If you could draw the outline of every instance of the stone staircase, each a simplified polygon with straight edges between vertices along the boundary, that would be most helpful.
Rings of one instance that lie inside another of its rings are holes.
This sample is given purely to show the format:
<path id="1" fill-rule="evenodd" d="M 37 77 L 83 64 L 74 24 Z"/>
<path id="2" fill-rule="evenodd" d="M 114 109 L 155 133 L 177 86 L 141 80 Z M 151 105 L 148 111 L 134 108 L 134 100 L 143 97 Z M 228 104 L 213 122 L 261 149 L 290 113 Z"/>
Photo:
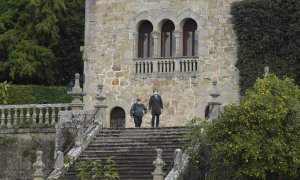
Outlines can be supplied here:
<path id="1" fill-rule="evenodd" d="M 183 136 L 187 133 L 187 129 L 183 127 L 169 127 L 167 128 L 137 128 L 115 129 L 103 129 L 93 140 L 81 155 L 77 161 L 90 160 L 95 160 L 99 159 L 103 161 L 106 157 L 115 156 L 113 158 L 116 162 L 120 179 L 133 180 L 148 180 L 153 179 L 151 172 L 153 172 L 155 167 L 154 168 L 153 162 L 156 158 L 156 149 L 159 148 L 163 149 L 162 157 L 166 164 L 163 171 L 167 172 L 171 170 L 173 162 L 173 156 L 175 149 L 182 148 L 183 142 Z M 61 179 L 66 180 L 80 179 L 76 176 L 77 172 L 73 164 L 68 171 Z"/>

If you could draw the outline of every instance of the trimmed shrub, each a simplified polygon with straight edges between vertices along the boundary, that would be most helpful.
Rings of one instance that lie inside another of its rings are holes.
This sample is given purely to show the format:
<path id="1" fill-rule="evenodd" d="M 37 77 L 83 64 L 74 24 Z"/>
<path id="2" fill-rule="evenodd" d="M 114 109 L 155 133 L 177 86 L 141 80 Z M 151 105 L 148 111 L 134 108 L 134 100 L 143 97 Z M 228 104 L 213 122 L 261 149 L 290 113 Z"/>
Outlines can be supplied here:
<path id="1" fill-rule="evenodd" d="M 57 86 L 48 86 L 28 85 L 11 85 L 9 88 L 8 93 L 8 97 L 7 104 L 39 104 L 60 103 L 67 103 L 71 102 L 71 96 L 67 94 L 67 87 Z"/>

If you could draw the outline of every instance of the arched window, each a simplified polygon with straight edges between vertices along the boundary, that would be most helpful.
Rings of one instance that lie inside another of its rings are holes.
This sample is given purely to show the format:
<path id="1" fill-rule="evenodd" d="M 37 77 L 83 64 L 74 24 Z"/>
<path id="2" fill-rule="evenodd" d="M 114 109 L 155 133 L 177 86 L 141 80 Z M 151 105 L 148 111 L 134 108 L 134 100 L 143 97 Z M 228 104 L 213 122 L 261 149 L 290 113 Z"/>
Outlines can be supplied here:
<path id="1" fill-rule="evenodd" d="M 161 31 L 161 56 L 164 57 L 171 57 L 175 55 L 176 51 L 176 41 L 175 37 L 173 33 L 175 28 L 174 24 L 171 20 L 167 20 L 163 25 Z"/>
<path id="2" fill-rule="evenodd" d="M 198 37 L 196 32 L 197 28 L 197 24 L 193 19 L 189 19 L 184 23 L 183 30 L 183 56 L 195 56 L 197 55 L 198 43 Z"/>
<path id="3" fill-rule="evenodd" d="M 139 27 L 138 42 L 138 56 L 139 58 L 152 57 L 153 55 L 154 44 L 153 37 L 151 33 L 153 31 L 153 27 L 150 21 L 143 21 Z"/>

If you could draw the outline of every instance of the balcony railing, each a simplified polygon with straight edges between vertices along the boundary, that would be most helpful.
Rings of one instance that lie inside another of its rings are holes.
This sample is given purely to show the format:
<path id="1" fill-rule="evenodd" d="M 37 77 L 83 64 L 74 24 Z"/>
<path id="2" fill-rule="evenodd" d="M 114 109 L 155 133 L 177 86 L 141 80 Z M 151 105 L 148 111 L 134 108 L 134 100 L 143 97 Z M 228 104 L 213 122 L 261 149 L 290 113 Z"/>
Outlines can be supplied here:
<path id="1" fill-rule="evenodd" d="M 58 115 L 60 111 L 65 111 L 70 110 L 70 105 L 68 104 L 27 104 L 25 105 L 0 105 L 0 127 L 3 128 L 26 128 L 38 126 L 54 126 L 55 123 L 58 122 Z"/>
<path id="2" fill-rule="evenodd" d="M 169 58 L 152 58 L 134 59 L 134 69 L 133 74 L 134 76 L 139 75 L 152 76 L 153 74 L 158 75 L 168 74 L 193 75 L 191 74 L 196 75 L 199 70 L 199 61 L 197 57 L 173 57 Z"/>

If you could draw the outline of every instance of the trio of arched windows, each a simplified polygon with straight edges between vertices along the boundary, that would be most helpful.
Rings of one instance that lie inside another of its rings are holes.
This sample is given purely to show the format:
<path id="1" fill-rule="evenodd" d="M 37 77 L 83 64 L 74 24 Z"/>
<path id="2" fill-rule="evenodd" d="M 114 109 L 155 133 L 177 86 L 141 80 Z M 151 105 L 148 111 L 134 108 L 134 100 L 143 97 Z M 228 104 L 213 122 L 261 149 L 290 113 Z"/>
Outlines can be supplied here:
<path id="1" fill-rule="evenodd" d="M 195 20 L 191 19 L 187 19 L 184 23 L 182 30 L 182 56 L 197 56 L 198 41 L 198 37 L 196 32 L 197 28 L 197 24 Z M 140 58 L 153 57 L 154 53 L 154 39 L 152 34 L 153 30 L 153 24 L 149 21 L 145 21 L 140 24 L 139 28 L 138 43 L 138 57 Z M 176 52 L 176 39 L 174 35 L 175 25 L 171 20 L 167 20 L 162 24 L 161 31 L 161 38 L 160 36 L 161 44 L 161 57 L 171 57 L 175 56 Z"/>

